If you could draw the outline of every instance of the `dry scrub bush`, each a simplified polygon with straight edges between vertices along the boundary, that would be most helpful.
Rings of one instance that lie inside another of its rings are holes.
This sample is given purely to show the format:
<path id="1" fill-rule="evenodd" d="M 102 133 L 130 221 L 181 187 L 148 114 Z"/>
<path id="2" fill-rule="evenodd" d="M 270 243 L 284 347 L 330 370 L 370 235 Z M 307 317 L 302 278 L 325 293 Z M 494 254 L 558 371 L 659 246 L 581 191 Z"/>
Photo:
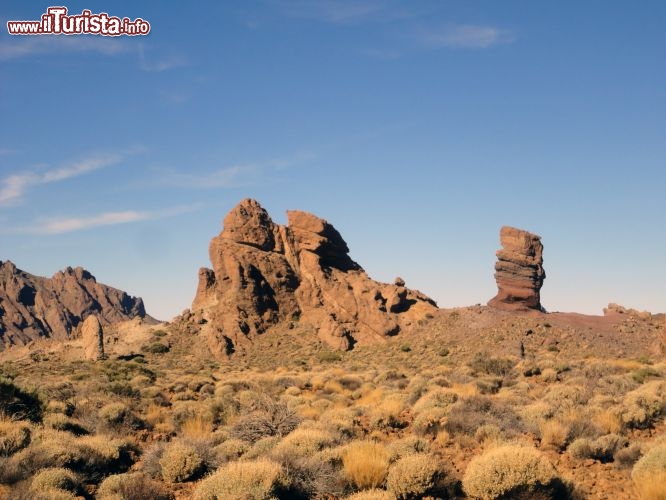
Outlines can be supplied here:
<path id="1" fill-rule="evenodd" d="M 261 397 L 252 406 L 256 409 L 251 413 L 238 419 L 231 428 L 231 436 L 252 443 L 254 443 L 260 439 L 269 436 L 284 436 L 288 434 L 296 428 L 300 422 L 299 416 L 284 403 L 280 401 L 274 401 L 266 397 Z"/>
<path id="2" fill-rule="evenodd" d="M 462 398 L 451 407 L 444 426 L 445 430 L 451 435 L 460 434 L 472 436 L 481 425 L 490 424 L 497 426 L 502 432 L 508 435 L 512 435 L 522 432 L 522 423 L 519 417 L 507 403 L 488 396 L 479 395 Z"/>
<path id="3" fill-rule="evenodd" d="M 30 443 L 31 434 L 30 427 L 26 424 L 21 422 L 1 419 L 0 422 L 0 457 L 7 457 L 24 448 Z"/>
<path id="4" fill-rule="evenodd" d="M 298 428 L 285 437 L 277 444 L 273 450 L 273 455 L 277 457 L 282 456 L 311 456 L 324 448 L 334 444 L 334 438 L 330 433 L 319 429 L 307 428 Z"/>
<path id="5" fill-rule="evenodd" d="M 551 446 L 559 450 L 565 448 L 567 443 L 570 431 L 569 426 L 557 420 L 548 420 L 541 423 L 540 427 L 541 443 L 545 445 Z"/>
<path id="6" fill-rule="evenodd" d="M 209 437 L 213 430 L 213 424 L 210 418 L 205 415 L 197 414 L 186 419 L 181 425 L 181 433 L 184 437 L 198 439 Z"/>
<path id="7" fill-rule="evenodd" d="M 405 426 L 405 421 L 401 418 L 401 414 L 405 408 L 405 402 L 403 397 L 398 395 L 390 395 L 377 405 L 372 407 L 369 413 L 370 427 L 381 429 L 390 428 L 401 428 Z"/>
<path id="8" fill-rule="evenodd" d="M 648 451 L 634 466 L 631 475 L 634 482 L 639 493 L 641 500 L 663 500 L 666 496 L 666 444 L 661 444 Z"/>
<path id="9" fill-rule="evenodd" d="M 448 408 L 458 400 L 458 395 L 450 389 L 442 389 L 440 388 L 427 393 L 419 398 L 413 405 L 412 410 L 414 414 L 418 414 L 430 408 Z"/>
<path id="10" fill-rule="evenodd" d="M 428 440 L 415 436 L 407 436 L 403 438 L 391 441 L 387 446 L 390 453 L 391 461 L 397 460 L 397 459 L 418 453 L 427 453 L 430 448 L 430 444 Z"/>
<path id="11" fill-rule="evenodd" d="M 350 479 L 359 489 L 374 488 L 383 484 L 387 476 L 390 455 L 388 450 L 381 444 L 369 441 L 355 441 L 346 446 L 342 454 L 343 468 Z"/>
<path id="12" fill-rule="evenodd" d="M 391 492 L 385 490 L 379 489 L 371 489 L 359 492 L 358 492 L 344 498 L 344 500 L 396 500 L 395 495 Z"/>
<path id="13" fill-rule="evenodd" d="M 164 451 L 159 461 L 162 477 L 166 482 L 177 483 L 184 482 L 192 479 L 202 472 L 204 465 L 202 458 L 194 446 L 180 441 L 176 441 L 169 444 Z"/>
<path id="14" fill-rule="evenodd" d="M 401 458 L 390 466 L 387 478 L 387 483 L 388 489 L 394 493 L 398 499 L 420 498 L 433 490 L 440 474 L 437 462 L 434 456 L 423 454 L 417 454 Z"/>
<path id="15" fill-rule="evenodd" d="M 525 498 L 562 498 L 564 487 L 558 477 L 555 469 L 545 456 L 533 448 L 511 445 L 493 449 L 480 456 L 475 457 L 469 464 L 463 478 L 463 488 L 467 495 L 484 500 Z"/>
<path id="16" fill-rule="evenodd" d="M 224 462 L 236 460 L 249 450 L 249 446 L 246 442 L 239 439 L 228 439 L 219 444 L 212 449 L 219 461 Z"/>
<path id="17" fill-rule="evenodd" d="M 100 500 L 136 500 L 140 499 L 161 500 L 173 500 L 173 494 L 166 489 L 163 484 L 154 480 L 142 473 L 138 473 L 134 472 L 109 476 L 101 483 L 96 493 L 96 498 Z"/>
<path id="18" fill-rule="evenodd" d="M 33 492 L 41 494 L 47 494 L 53 490 L 73 493 L 77 493 L 79 486 L 79 482 L 75 474 L 70 470 L 63 468 L 47 468 L 36 473 L 31 482 L 30 488 Z"/>
<path id="19" fill-rule="evenodd" d="M 628 426 L 634 428 L 647 428 L 653 425 L 658 418 L 666 412 L 666 382 L 660 381 L 652 381 L 643 385 L 637 389 L 627 394 L 622 405 L 621 417 L 623 422 Z"/>
<path id="20" fill-rule="evenodd" d="M 605 463 L 613 461 L 616 453 L 628 444 L 627 439 L 622 436 L 615 434 L 609 434 L 600 437 L 594 440 L 586 438 L 581 438 L 574 440 L 568 448 L 568 452 L 574 457 L 580 459 L 586 459 L 590 458 L 598 460 Z"/>
<path id="21" fill-rule="evenodd" d="M 202 480 L 195 489 L 193 500 L 225 500 L 229 499 L 258 500 L 267 500 L 273 498 L 284 482 L 281 466 L 273 461 L 262 459 L 254 461 L 240 462 L 231 462 L 223 466 L 210 476 Z"/>

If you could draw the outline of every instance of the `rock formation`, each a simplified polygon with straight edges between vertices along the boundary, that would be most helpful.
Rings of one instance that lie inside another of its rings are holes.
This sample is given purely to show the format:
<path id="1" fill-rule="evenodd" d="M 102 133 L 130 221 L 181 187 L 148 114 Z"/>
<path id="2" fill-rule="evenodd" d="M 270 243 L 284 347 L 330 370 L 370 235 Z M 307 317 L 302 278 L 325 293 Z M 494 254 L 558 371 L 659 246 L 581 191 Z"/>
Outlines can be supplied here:
<path id="1" fill-rule="evenodd" d="M 51 278 L 38 277 L 18 269 L 11 261 L 0 262 L 0 350 L 12 345 L 22 345 L 41 337 L 60 339 L 69 339 L 75 329 L 88 315 L 97 314 L 100 323 L 105 325 L 133 318 L 146 316 L 143 301 L 139 298 L 131 297 L 122 291 L 99 283 L 89 272 L 79 267 L 73 269 L 69 267 L 57 273 Z"/>
<path id="2" fill-rule="evenodd" d="M 81 328 L 81 334 L 83 345 L 85 359 L 95 361 L 105 358 L 104 348 L 103 330 L 97 315 L 91 314 L 83 321 Z"/>
<path id="3" fill-rule="evenodd" d="M 209 346 L 216 353 L 230 353 L 274 325 L 298 321 L 317 327 L 319 338 L 334 348 L 349 349 L 356 343 L 373 343 L 398 333 L 402 328 L 436 310 L 436 304 L 423 294 L 406 288 L 402 279 L 393 285 L 379 283 L 370 279 L 361 267 L 349 257 L 347 245 L 337 230 L 326 221 L 306 212 L 288 210 L 288 226 L 276 225 L 256 200 L 245 199 L 225 217 L 223 231 L 210 242 L 209 251 L 213 269 L 200 269 L 197 293 L 192 306 L 192 312 L 200 313 L 207 325 Z"/>
<path id="4" fill-rule="evenodd" d="M 498 294 L 488 302 L 489 306 L 510 311 L 531 310 L 543 311 L 540 301 L 540 290 L 546 276 L 542 265 L 543 261 L 542 257 L 543 247 L 540 236 L 513 227 L 503 226 L 500 232 L 500 241 L 502 248 L 496 252 L 498 259 L 495 266 L 495 277 L 498 288 Z"/>

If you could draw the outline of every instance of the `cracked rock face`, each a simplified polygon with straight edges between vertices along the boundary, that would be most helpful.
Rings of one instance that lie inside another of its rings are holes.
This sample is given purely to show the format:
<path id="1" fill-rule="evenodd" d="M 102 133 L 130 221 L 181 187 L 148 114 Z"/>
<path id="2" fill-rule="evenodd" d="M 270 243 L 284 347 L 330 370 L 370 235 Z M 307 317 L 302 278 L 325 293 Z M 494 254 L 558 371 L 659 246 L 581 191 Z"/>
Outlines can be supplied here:
<path id="1" fill-rule="evenodd" d="M 41 337 L 46 337 L 63 340 L 70 338 L 77 327 L 89 316 L 95 314 L 102 326 L 138 317 L 144 318 L 146 314 L 142 299 L 133 297 L 120 290 L 98 283 L 93 275 L 81 267 L 73 268 L 69 267 L 50 278 L 39 277 L 20 270 L 10 261 L 0 262 L 0 350 L 11 345 L 23 345 Z"/>
<path id="2" fill-rule="evenodd" d="M 244 343 L 265 332 L 272 326 L 297 320 L 315 326 L 319 338 L 333 348 L 348 349 L 357 343 L 366 344 L 383 341 L 386 337 L 398 334 L 403 328 L 437 309 L 435 302 L 419 292 L 405 288 L 402 281 L 395 285 L 379 283 L 371 279 L 360 266 L 349 257 L 347 245 L 339 233 L 330 223 L 307 212 L 287 211 L 288 225 L 276 225 L 257 200 L 245 199 L 225 217 L 223 231 L 210 242 L 209 251 L 213 269 L 200 269 L 197 293 L 192 306 L 192 313 L 201 313 L 206 321 L 209 348 L 218 354 L 227 354 L 243 348 Z"/>
<path id="3" fill-rule="evenodd" d="M 495 277 L 498 288 L 498 293 L 487 305 L 500 309 L 512 311 L 529 310 L 543 311 L 540 301 L 540 290 L 546 276 L 543 267 L 543 247 L 540 236 L 531 233 L 520 229 L 504 226 L 500 232 L 500 241 L 502 248 L 496 252 L 497 257 Z"/>

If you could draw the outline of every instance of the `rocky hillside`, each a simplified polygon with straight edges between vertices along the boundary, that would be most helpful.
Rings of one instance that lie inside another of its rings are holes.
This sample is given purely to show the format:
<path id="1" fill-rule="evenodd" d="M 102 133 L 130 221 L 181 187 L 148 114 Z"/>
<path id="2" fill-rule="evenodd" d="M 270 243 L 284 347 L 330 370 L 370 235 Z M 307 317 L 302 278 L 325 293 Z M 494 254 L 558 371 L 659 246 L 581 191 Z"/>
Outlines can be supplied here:
<path id="1" fill-rule="evenodd" d="M 272 326 L 298 322 L 315 326 L 319 339 L 334 348 L 347 349 L 357 343 L 364 344 L 379 342 L 437 310 L 435 302 L 419 292 L 408 289 L 402 279 L 397 278 L 394 284 L 379 283 L 371 279 L 360 266 L 350 258 L 347 245 L 339 233 L 330 223 L 307 212 L 288 211 L 288 226 L 276 225 L 256 200 L 245 199 L 225 217 L 223 231 L 210 242 L 209 253 L 214 269 L 200 269 L 198 289 L 188 321 L 205 325 L 209 347 L 218 354 L 233 352 Z"/>
<path id="2" fill-rule="evenodd" d="M 19 269 L 10 261 L 0 262 L 0 351 L 11 345 L 22 345 L 41 337 L 47 337 L 64 340 L 70 337 L 77 326 L 90 314 L 96 314 L 102 324 L 109 324 L 137 317 L 145 317 L 146 313 L 142 299 L 133 297 L 120 290 L 98 283 L 93 275 L 81 267 L 73 269 L 69 267 L 50 278 L 35 276 Z"/>

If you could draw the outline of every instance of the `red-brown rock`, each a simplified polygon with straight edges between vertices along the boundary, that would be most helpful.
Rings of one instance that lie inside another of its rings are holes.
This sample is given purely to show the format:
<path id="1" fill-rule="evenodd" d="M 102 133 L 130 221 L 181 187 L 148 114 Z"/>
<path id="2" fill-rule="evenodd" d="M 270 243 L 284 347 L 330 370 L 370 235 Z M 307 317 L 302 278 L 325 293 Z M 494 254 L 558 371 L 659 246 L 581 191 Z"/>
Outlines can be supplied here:
<path id="1" fill-rule="evenodd" d="M 147 316 L 142 299 L 131 297 L 120 290 L 98 283 L 93 275 L 81 267 L 73 268 L 69 267 L 50 278 L 39 277 L 20 270 L 10 261 L 0 262 L 0 351 L 11 345 L 22 345 L 38 338 L 45 337 L 64 340 L 70 337 L 78 325 L 87 317 L 93 314 L 97 315 L 100 323 L 106 325 L 133 318 Z"/>
<path id="2" fill-rule="evenodd" d="M 514 311 L 525 310 L 543 310 L 540 300 L 540 290 L 546 276 L 543 267 L 543 247 L 540 236 L 513 227 L 503 226 L 500 232 L 500 240 L 502 248 L 496 252 L 498 259 L 495 266 L 495 277 L 498 288 L 498 294 L 488 302 L 488 305 L 499 309 Z"/>
<path id="3" fill-rule="evenodd" d="M 198 290 L 191 310 L 202 315 L 207 324 L 209 345 L 215 353 L 231 353 L 275 325 L 296 320 L 316 326 L 319 338 L 334 348 L 347 349 L 358 343 L 373 343 L 396 334 L 409 323 L 437 309 L 434 301 L 420 293 L 401 286 L 379 283 L 370 279 L 362 268 L 349 257 L 347 245 L 337 230 L 326 221 L 306 212 L 288 211 L 288 226 L 276 225 L 265 210 L 255 200 L 245 199 L 225 217 L 223 231 L 211 241 L 209 251 L 213 269 L 200 269 Z"/>

